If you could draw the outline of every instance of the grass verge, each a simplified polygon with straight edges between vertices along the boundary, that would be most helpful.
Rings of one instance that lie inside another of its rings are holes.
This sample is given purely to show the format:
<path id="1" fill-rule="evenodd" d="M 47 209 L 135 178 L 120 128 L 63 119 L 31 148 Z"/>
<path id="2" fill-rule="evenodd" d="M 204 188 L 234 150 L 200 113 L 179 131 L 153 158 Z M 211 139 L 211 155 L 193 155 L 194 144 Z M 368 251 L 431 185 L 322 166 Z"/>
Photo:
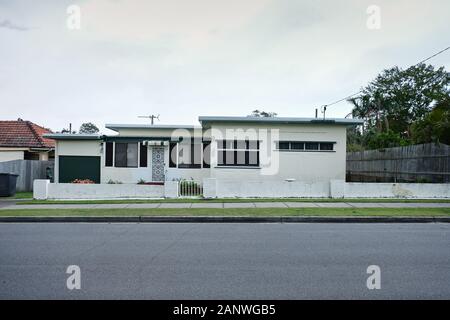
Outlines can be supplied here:
<path id="1" fill-rule="evenodd" d="M 148 200 L 144 199 L 108 200 L 37 200 L 21 201 L 16 204 L 21 205 L 58 204 L 124 204 L 147 203 L 238 203 L 261 202 L 346 202 L 369 203 L 446 203 L 450 203 L 450 199 L 388 199 L 366 198 L 351 198 L 341 199 L 319 198 L 248 198 L 244 199 L 240 198 L 201 199 L 200 197 L 195 199 L 158 199 Z"/>
<path id="2" fill-rule="evenodd" d="M 16 192 L 15 196 L 13 197 L 16 199 L 28 199 L 32 200 L 33 198 L 33 192 Z"/>
<path id="3" fill-rule="evenodd" d="M 13 216 L 55 216 L 59 217 L 66 216 L 249 216 L 253 217 L 294 216 L 390 216 L 415 217 L 450 216 L 450 208 L 227 208 L 223 209 L 217 208 L 208 209 L 204 208 L 190 209 L 30 209 L 22 210 L 18 209 L 8 210 L 0 210 L 0 216 L 4 217 Z"/>

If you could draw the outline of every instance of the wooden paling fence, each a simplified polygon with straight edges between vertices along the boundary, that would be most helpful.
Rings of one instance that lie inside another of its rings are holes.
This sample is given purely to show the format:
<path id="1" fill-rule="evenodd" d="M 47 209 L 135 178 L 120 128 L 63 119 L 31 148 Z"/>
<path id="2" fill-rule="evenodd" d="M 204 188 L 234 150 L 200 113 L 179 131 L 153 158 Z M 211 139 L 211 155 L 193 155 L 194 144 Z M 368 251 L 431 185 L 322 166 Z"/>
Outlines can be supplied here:
<path id="1" fill-rule="evenodd" d="M 36 179 L 45 179 L 53 177 L 54 161 L 23 160 L 10 160 L 12 161 L 0 162 L 0 173 L 12 173 L 18 175 L 16 186 L 17 191 L 33 191 L 33 181 Z"/>
<path id="2" fill-rule="evenodd" d="M 450 146 L 443 144 L 428 143 L 424 144 L 373 150 L 369 150 L 360 152 L 348 152 L 346 160 L 347 182 L 411 182 L 450 183 Z"/>

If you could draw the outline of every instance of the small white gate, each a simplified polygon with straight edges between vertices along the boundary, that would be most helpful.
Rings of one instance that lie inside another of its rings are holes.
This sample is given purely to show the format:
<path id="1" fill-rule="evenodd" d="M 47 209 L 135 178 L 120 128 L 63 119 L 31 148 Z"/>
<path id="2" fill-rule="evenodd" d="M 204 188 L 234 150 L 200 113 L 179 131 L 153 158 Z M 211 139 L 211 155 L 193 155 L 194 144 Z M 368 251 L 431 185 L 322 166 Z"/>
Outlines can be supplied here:
<path id="1" fill-rule="evenodd" d="M 201 183 L 197 181 L 191 180 L 181 180 L 179 183 L 179 196 L 182 197 L 201 197 L 203 194 L 203 187 Z"/>

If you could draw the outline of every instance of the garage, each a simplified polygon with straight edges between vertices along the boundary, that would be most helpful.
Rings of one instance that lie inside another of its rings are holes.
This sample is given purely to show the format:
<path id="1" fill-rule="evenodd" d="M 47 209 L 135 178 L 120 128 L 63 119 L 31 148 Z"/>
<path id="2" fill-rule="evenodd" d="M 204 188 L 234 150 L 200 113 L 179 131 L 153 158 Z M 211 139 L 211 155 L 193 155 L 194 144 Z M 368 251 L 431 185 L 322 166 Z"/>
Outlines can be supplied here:
<path id="1" fill-rule="evenodd" d="M 90 179 L 96 183 L 100 183 L 100 156 L 59 156 L 59 183 L 70 183 L 76 179 Z"/>

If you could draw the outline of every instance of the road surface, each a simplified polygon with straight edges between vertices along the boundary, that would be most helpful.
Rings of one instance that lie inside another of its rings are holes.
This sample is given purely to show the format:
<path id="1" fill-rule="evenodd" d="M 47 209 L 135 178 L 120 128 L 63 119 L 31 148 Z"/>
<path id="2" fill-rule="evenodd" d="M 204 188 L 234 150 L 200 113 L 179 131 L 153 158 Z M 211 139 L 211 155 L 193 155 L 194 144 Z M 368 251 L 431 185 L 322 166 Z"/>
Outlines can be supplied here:
<path id="1" fill-rule="evenodd" d="M 212 224 L 206 223 L 166 224 L 40 223 L 2 223 L 0 227 L 0 299 L 133 299 L 394 299 L 450 299 L 450 224 L 333 224 L 329 223 L 311 224 Z M 369 290 L 366 285 L 368 265 L 379 265 L 381 273 L 381 289 Z M 71 265 L 79 265 L 81 289 L 68 290 L 66 269 Z"/>

